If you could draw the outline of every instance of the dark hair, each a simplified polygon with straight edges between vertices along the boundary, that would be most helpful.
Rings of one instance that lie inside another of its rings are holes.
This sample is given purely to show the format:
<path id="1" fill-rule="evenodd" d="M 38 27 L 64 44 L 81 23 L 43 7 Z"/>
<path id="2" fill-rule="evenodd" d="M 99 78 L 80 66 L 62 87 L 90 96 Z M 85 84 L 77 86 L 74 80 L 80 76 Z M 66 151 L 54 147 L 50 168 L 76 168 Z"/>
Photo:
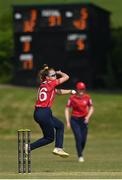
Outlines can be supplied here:
<path id="1" fill-rule="evenodd" d="M 44 81 L 46 79 L 46 75 L 47 77 L 50 70 L 54 70 L 55 69 L 51 68 L 46 64 L 45 63 L 42 67 L 42 68 L 39 72 L 39 77 L 41 81 Z"/>

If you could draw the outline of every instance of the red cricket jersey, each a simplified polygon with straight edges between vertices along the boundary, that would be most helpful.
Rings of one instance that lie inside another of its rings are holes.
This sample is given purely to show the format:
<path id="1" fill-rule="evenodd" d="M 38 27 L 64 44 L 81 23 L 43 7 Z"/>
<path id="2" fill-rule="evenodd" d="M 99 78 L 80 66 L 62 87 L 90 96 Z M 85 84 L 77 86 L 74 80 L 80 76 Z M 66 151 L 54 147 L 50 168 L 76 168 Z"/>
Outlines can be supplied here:
<path id="1" fill-rule="evenodd" d="M 79 117 L 85 117 L 88 113 L 88 111 L 89 107 L 93 105 L 92 102 L 92 101 L 89 95 L 87 94 L 82 95 L 81 97 L 76 94 L 75 95 L 71 95 L 66 106 L 67 107 L 73 108 L 72 109 L 72 116 Z"/>
<path id="2" fill-rule="evenodd" d="M 41 83 L 39 88 L 38 91 L 38 95 L 35 107 L 51 107 L 56 93 L 55 87 L 60 84 L 60 83 L 58 79 L 51 81 L 45 81 Z"/>

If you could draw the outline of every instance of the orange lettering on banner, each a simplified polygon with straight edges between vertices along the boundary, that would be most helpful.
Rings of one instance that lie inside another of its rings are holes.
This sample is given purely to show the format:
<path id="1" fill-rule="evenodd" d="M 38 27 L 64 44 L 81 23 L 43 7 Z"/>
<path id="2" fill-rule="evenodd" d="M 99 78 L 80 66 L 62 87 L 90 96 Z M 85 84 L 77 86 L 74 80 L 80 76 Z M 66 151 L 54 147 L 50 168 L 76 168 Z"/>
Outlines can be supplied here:
<path id="1" fill-rule="evenodd" d="M 37 11 L 33 9 L 31 12 L 31 21 L 35 21 L 37 18 Z"/>
<path id="2" fill-rule="evenodd" d="M 76 41 L 77 49 L 81 51 L 85 49 L 85 44 L 83 40 L 79 39 Z"/>
<path id="3" fill-rule="evenodd" d="M 33 67 L 33 62 L 31 58 L 30 60 L 24 61 L 23 62 L 23 69 L 26 70 L 31 70 Z"/>
<path id="4" fill-rule="evenodd" d="M 75 20 L 73 23 L 73 24 L 77 29 L 84 30 L 86 29 L 86 21 L 82 20 Z"/>
<path id="5" fill-rule="evenodd" d="M 88 18 L 88 12 L 86 8 L 82 8 L 80 12 L 81 18 L 85 20 Z"/>
<path id="6" fill-rule="evenodd" d="M 82 8 L 80 12 L 80 19 L 75 20 L 74 19 L 73 24 L 77 29 L 84 30 L 87 28 L 87 22 L 88 14 L 88 10 L 86 8 Z"/>
<path id="7" fill-rule="evenodd" d="M 49 26 L 55 26 L 56 22 L 56 20 L 55 16 L 50 16 L 49 19 Z"/>
<path id="8" fill-rule="evenodd" d="M 28 42 L 24 42 L 23 45 L 23 52 L 29 52 L 30 48 L 30 42 L 26 41 Z"/>
<path id="9" fill-rule="evenodd" d="M 49 22 L 49 26 L 57 26 L 61 25 L 62 21 L 62 20 L 61 16 L 49 16 L 49 20 L 48 18 Z"/>
<path id="10" fill-rule="evenodd" d="M 57 25 L 61 25 L 62 21 L 62 17 L 61 16 L 57 16 Z"/>
<path id="11" fill-rule="evenodd" d="M 31 9 L 31 16 L 30 20 L 28 20 L 24 21 L 23 26 L 23 31 L 26 32 L 33 32 L 34 30 L 35 25 L 36 23 L 37 15 L 37 11 L 33 9 L 32 11 Z"/>
<path id="12" fill-rule="evenodd" d="M 82 20 L 81 25 L 81 29 L 84 30 L 86 29 L 86 21 L 84 20 Z"/>
<path id="13" fill-rule="evenodd" d="M 27 32 L 32 32 L 32 28 L 30 24 L 30 21 L 24 21 L 23 27 L 24 25 L 24 30 L 22 31 Z"/>

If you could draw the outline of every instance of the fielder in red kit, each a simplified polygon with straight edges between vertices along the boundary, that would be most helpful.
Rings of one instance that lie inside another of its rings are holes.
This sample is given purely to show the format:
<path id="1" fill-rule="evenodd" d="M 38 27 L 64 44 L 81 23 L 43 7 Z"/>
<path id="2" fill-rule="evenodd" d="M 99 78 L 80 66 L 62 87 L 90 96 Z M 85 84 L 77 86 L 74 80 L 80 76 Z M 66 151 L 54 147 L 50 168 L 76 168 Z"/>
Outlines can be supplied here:
<path id="1" fill-rule="evenodd" d="M 43 137 L 32 143 L 31 144 L 31 150 L 33 150 L 39 147 L 44 146 L 48 144 L 53 142 L 55 139 L 55 147 L 53 151 L 53 153 L 62 157 L 68 157 L 69 155 L 68 153 L 64 152 L 63 147 L 64 126 L 64 124 L 59 120 L 53 116 L 51 108 L 52 104 L 56 94 L 67 94 L 72 93 L 72 90 L 56 89 L 56 87 L 69 79 L 69 76 L 66 74 L 60 71 L 56 71 L 52 68 L 49 68 L 46 64 L 43 69 L 40 72 L 40 80 L 41 80 L 39 89 L 38 90 L 37 100 L 35 106 L 34 116 L 34 120 L 38 123 L 43 133 Z M 57 79 L 57 75 L 61 77 Z"/>
<path id="2" fill-rule="evenodd" d="M 78 161 L 80 162 L 84 162 L 83 153 L 84 148 L 86 143 L 88 130 L 88 125 L 90 118 L 93 113 L 94 110 L 92 102 L 90 95 L 86 94 L 85 91 L 86 87 L 84 83 L 82 82 L 78 82 L 76 85 L 76 94 L 70 96 L 70 97 L 66 106 L 65 110 L 65 114 L 67 126 L 69 128 L 71 127 L 75 138 L 76 144 L 77 153 L 78 157 Z M 70 114 L 70 109 L 72 109 L 72 111 Z"/>

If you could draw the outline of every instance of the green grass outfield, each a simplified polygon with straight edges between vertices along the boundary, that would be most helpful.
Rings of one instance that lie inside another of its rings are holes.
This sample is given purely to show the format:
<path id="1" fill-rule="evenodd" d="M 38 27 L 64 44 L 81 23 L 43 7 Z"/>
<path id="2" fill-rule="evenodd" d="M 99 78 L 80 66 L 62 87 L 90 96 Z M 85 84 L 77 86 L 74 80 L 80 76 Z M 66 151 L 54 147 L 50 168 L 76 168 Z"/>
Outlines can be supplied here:
<path id="1" fill-rule="evenodd" d="M 0 178 L 6 178 L 17 179 L 24 178 L 28 179 L 43 178 L 47 179 L 52 178 L 61 179 L 61 178 L 65 179 L 98 178 L 115 178 L 113 179 L 122 178 L 122 118 L 122 93 L 112 93 L 106 92 L 102 93 L 98 92 L 88 92 L 91 94 L 95 107 L 95 111 L 93 116 L 89 125 L 89 130 L 88 139 L 84 155 L 85 159 L 85 163 L 78 163 L 76 153 L 74 139 L 71 130 L 67 130 L 65 127 L 65 137 L 64 142 L 65 150 L 70 153 L 70 157 L 66 159 L 53 155 L 52 152 L 54 145 L 54 143 L 44 147 L 38 149 L 32 152 L 32 173 L 29 175 L 18 175 L 17 170 L 17 129 L 22 128 L 27 128 L 31 129 L 32 133 L 32 141 L 36 139 L 41 136 L 40 130 L 37 124 L 33 120 L 33 108 L 36 97 L 36 90 L 31 88 L 23 88 L 8 86 L 0 86 Z M 67 102 L 68 96 L 57 96 L 54 103 L 53 110 L 54 114 L 61 119 L 65 124 L 64 115 L 64 110 L 66 102 Z"/>

